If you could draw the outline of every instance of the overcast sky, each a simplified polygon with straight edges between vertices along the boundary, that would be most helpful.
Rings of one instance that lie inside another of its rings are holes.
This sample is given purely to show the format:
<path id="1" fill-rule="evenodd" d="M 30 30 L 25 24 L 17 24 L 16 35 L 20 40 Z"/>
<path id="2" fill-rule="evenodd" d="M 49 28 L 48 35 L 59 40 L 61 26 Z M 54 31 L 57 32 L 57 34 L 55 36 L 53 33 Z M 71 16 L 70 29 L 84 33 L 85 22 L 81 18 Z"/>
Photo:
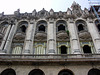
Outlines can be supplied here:
<path id="1" fill-rule="evenodd" d="M 31 13 L 35 8 L 38 12 L 39 11 L 43 8 L 45 8 L 48 12 L 52 7 L 53 10 L 57 12 L 58 11 L 67 11 L 68 6 L 70 8 L 72 4 L 74 1 L 80 4 L 83 10 L 86 6 L 86 8 L 89 8 L 88 0 L 0 0 L 0 13 L 3 12 L 6 14 L 13 14 L 15 10 L 16 11 L 18 9 L 20 9 L 21 14 L 22 13 L 26 12 Z M 100 1 L 100 0 L 97 0 L 99 1 Z"/>

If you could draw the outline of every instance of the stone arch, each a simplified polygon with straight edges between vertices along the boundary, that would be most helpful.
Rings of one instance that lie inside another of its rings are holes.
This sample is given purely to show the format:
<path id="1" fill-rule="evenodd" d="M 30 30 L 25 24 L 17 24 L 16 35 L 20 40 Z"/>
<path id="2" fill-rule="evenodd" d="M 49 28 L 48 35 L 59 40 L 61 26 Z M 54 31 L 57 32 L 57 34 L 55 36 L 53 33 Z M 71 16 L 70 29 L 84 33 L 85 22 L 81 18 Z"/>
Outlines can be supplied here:
<path id="1" fill-rule="evenodd" d="M 30 71 L 28 75 L 45 75 L 43 71 L 39 69 L 35 69 L 31 71 Z"/>
<path id="2" fill-rule="evenodd" d="M 87 75 L 100 75 L 100 70 L 96 68 L 93 68 L 89 70 Z"/>
<path id="3" fill-rule="evenodd" d="M 45 32 L 47 31 L 47 22 L 45 20 L 41 20 L 37 22 L 37 26 L 36 31 L 38 32 L 42 32 L 40 31 Z"/>
<path id="4" fill-rule="evenodd" d="M 89 45 L 84 45 L 83 48 L 83 52 L 86 53 L 92 53 L 91 48 Z"/>
<path id="5" fill-rule="evenodd" d="M 5 35 L 6 34 L 9 23 L 6 21 L 4 21 L 0 23 L 0 45 L 1 45 L 3 38 Z"/>
<path id="6" fill-rule="evenodd" d="M 17 30 L 13 38 L 11 46 L 11 50 L 10 53 L 15 54 L 21 54 L 23 49 L 24 43 L 25 38 L 28 25 L 28 22 L 26 21 L 22 21 L 18 22 L 18 25 Z"/>
<path id="7" fill-rule="evenodd" d="M 16 74 L 15 70 L 14 70 L 10 68 L 7 69 L 3 70 L 5 71 L 2 71 L 0 75 L 16 75 Z"/>
<path id="8" fill-rule="evenodd" d="M 5 21 L 1 23 L 0 26 L 0 32 L 4 34 L 5 34 L 7 28 L 9 23 L 6 21 Z"/>
<path id="9" fill-rule="evenodd" d="M 21 32 L 25 33 L 28 26 L 28 22 L 26 21 L 22 21 L 18 23 L 18 25 L 17 32 Z"/>
<path id="10" fill-rule="evenodd" d="M 60 75 L 74 75 L 72 71 L 68 69 L 64 69 L 62 70 L 57 74 Z"/>
<path id="11" fill-rule="evenodd" d="M 59 20 L 56 22 L 57 30 L 58 31 L 66 31 L 67 29 L 67 24 L 65 20 Z"/>
<path id="12" fill-rule="evenodd" d="M 87 31 L 88 30 L 87 27 L 87 23 L 83 20 L 79 19 L 81 20 L 76 20 L 75 24 L 76 24 L 78 32 L 83 31 Z"/>

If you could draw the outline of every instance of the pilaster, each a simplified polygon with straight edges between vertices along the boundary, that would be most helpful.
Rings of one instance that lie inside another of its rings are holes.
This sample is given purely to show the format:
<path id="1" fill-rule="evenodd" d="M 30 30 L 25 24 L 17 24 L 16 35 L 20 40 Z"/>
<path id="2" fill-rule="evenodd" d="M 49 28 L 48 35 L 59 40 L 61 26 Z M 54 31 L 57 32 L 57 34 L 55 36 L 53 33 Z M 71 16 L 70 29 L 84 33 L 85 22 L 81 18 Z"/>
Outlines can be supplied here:
<path id="1" fill-rule="evenodd" d="M 34 37 L 36 26 L 35 21 L 34 20 L 30 21 L 30 24 L 28 26 L 27 33 L 26 31 L 26 36 L 24 46 L 23 50 L 24 48 L 23 52 L 24 50 L 23 54 L 33 54 L 33 43 Z"/>
<path id="2" fill-rule="evenodd" d="M 16 21 L 15 20 L 16 25 L 13 24 L 10 31 L 6 42 L 4 47 L 4 51 L 7 53 L 10 53 L 12 40 L 15 33 L 18 25 Z"/>
<path id="3" fill-rule="evenodd" d="M 48 54 L 55 54 L 56 52 L 56 30 L 55 25 L 56 27 L 54 20 L 55 19 L 49 19 L 48 25 L 48 29 L 47 33 L 48 31 L 47 38 L 47 42 Z"/>
<path id="4" fill-rule="evenodd" d="M 69 19 L 68 22 L 68 29 L 70 33 L 70 37 L 71 49 L 72 50 L 71 53 L 74 54 L 80 54 L 81 53 L 80 49 L 80 45 L 78 36 L 76 27 L 74 21 L 71 19 Z"/>
<path id="5" fill-rule="evenodd" d="M 4 47 L 8 36 L 11 28 L 11 25 L 9 25 L 6 32 L 2 42 L 0 48 L 0 53 L 5 53 L 3 50 Z"/>
<path id="6" fill-rule="evenodd" d="M 87 19 L 87 23 L 88 29 L 90 33 L 95 47 L 96 51 L 96 53 L 100 53 L 100 36 L 95 24 L 94 23 L 91 19 Z"/>

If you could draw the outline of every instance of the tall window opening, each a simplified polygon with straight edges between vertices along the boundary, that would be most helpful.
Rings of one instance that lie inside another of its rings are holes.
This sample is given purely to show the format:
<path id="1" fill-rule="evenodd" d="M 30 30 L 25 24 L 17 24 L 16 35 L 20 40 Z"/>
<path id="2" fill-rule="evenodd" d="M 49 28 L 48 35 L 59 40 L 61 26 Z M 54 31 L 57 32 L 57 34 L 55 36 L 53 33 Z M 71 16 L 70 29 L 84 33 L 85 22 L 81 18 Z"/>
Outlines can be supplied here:
<path id="1" fill-rule="evenodd" d="M 4 70 L 1 74 L 2 75 L 16 75 L 15 71 L 12 69 L 8 69 Z"/>
<path id="2" fill-rule="evenodd" d="M 79 24 L 78 29 L 78 31 L 80 31 L 84 30 L 83 25 L 81 24 Z"/>
<path id="3" fill-rule="evenodd" d="M 45 32 L 45 26 L 44 25 L 40 25 L 39 27 L 39 31 L 41 31 Z"/>
<path id="4" fill-rule="evenodd" d="M 63 70 L 59 72 L 58 75 L 73 75 L 73 73 L 71 71 L 67 70 Z"/>
<path id="5" fill-rule="evenodd" d="M 21 27 L 21 31 L 25 33 L 26 32 L 26 28 L 27 27 L 23 26 Z"/>
<path id="6" fill-rule="evenodd" d="M 36 70 L 32 70 L 28 75 L 45 75 L 43 71 L 39 69 L 34 69 Z"/>
<path id="7" fill-rule="evenodd" d="M 66 46 L 62 46 L 60 47 L 61 53 L 62 54 L 67 54 L 67 47 Z"/>
<path id="8" fill-rule="evenodd" d="M 100 24 L 97 25 L 98 31 L 100 31 Z"/>
<path id="9" fill-rule="evenodd" d="M 100 70 L 95 68 L 91 69 L 90 69 L 88 73 L 88 75 L 100 75 Z"/>
<path id="10" fill-rule="evenodd" d="M 93 53 L 91 51 L 91 47 L 87 45 L 86 44 L 83 48 L 83 52 L 86 53 Z"/>
<path id="11" fill-rule="evenodd" d="M 60 31 L 65 30 L 65 26 L 61 24 L 61 25 L 58 26 L 58 31 Z"/>

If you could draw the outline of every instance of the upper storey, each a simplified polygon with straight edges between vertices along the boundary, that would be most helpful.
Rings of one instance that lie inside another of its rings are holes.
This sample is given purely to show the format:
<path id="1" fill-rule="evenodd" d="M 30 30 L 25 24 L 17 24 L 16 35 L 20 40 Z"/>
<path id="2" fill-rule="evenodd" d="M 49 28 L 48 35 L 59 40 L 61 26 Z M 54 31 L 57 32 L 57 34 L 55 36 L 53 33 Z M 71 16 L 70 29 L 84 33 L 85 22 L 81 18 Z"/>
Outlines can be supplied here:
<path id="1" fill-rule="evenodd" d="M 50 11 L 46 11 L 44 8 L 40 11 L 36 12 L 38 11 L 34 10 L 33 9 L 32 13 L 26 13 L 28 12 L 22 13 L 21 14 L 19 9 L 16 11 L 15 11 L 13 15 L 4 15 L 4 12 L 0 14 L 0 21 L 1 21 L 4 20 L 2 21 L 7 20 L 13 20 L 18 19 L 16 20 L 25 19 L 41 19 L 39 18 L 43 19 L 42 18 L 48 19 L 51 18 L 55 19 L 60 18 L 68 19 L 69 18 L 74 18 L 74 19 L 79 17 L 80 19 L 80 17 L 85 19 L 88 18 L 95 18 L 94 14 L 90 12 L 89 11 L 86 7 L 84 10 L 82 10 L 80 5 L 75 2 L 74 1 L 72 5 L 70 9 L 69 7 L 66 12 L 58 11 L 60 12 L 54 12 L 54 11 L 52 8 Z"/>

